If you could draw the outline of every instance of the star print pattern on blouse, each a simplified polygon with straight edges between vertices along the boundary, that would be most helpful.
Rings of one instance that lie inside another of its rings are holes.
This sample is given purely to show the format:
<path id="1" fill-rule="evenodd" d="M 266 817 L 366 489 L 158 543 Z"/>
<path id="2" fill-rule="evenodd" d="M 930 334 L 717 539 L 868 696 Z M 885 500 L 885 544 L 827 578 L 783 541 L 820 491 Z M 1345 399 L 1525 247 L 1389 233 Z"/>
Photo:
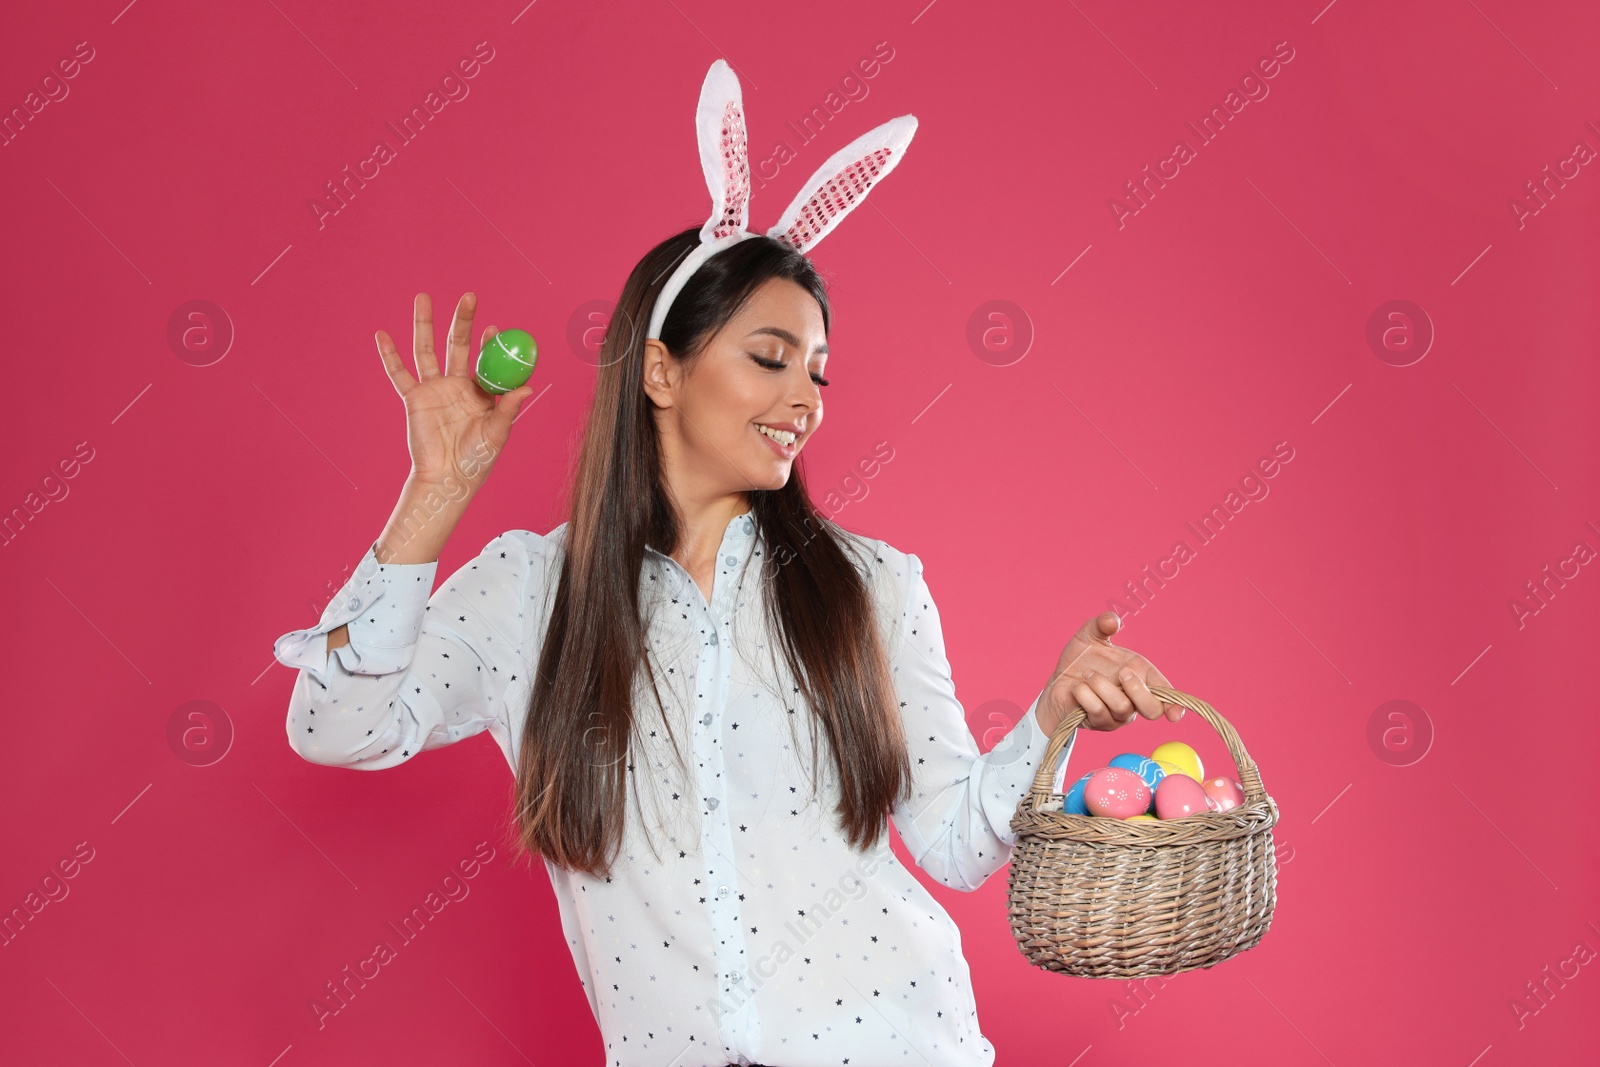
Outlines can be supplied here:
<path id="1" fill-rule="evenodd" d="M 768 547 L 748 514 L 733 517 L 722 538 L 709 602 L 679 563 L 650 548 L 638 581 L 662 707 L 640 670 L 622 851 L 610 877 L 595 878 L 547 864 L 566 939 L 613 1067 L 779 1063 L 790 1066 L 899 1063 L 965 1067 L 993 1064 L 995 1051 L 980 1029 L 959 931 L 942 906 L 896 857 L 886 836 L 872 852 L 852 850 L 837 824 L 838 774 L 810 730 L 811 715 L 766 618 Z M 311 763 L 362 770 L 387 769 L 481 732 L 490 733 L 515 771 L 531 683 L 560 572 L 566 524 L 545 535 L 515 529 L 499 536 L 431 593 L 438 563 L 379 565 L 371 547 L 315 627 L 283 634 L 274 645 L 276 659 L 298 670 L 285 722 L 290 746 Z M 948 888 L 974 891 L 1009 860 L 1015 841 L 1008 822 L 1031 783 L 1049 742 L 1034 719 L 1035 704 L 991 753 L 980 753 L 955 692 L 939 615 L 917 556 L 845 531 L 869 590 L 889 659 L 913 770 L 913 795 L 890 815 L 916 865 Z M 347 625 L 349 642 L 329 653 L 325 635 Z"/>

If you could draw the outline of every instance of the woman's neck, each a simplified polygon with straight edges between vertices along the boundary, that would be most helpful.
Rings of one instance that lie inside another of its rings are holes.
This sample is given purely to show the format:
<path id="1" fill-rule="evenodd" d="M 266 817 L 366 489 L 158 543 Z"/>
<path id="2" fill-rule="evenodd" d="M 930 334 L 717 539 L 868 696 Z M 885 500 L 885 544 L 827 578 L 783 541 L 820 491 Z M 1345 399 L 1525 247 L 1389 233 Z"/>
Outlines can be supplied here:
<path id="1" fill-rule="evenodd" d="M 682 520 L 678 548 L 671 556 L 691 575 L 698 575 L 714 570 L 717 553 L 729 525 L 736 517 L 750 513 L 751 507 L 749 499 L 740 493 L 713 499 L 698 508 L 680 505 Z"/>

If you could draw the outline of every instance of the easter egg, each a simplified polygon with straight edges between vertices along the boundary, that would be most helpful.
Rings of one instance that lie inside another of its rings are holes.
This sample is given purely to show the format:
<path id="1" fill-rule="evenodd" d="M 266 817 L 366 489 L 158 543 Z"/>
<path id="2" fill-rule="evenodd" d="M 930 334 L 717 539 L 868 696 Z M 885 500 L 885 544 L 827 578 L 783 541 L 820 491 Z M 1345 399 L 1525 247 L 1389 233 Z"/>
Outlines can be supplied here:
<path id="1" fill-rule="evenodd" d="M 1113 758 L 1108 765 L 1131 770 L 1138 774 L 1152 792 L 1152 802 L 1155 789 L 1168 772 L 1155 761 L 1137 753 L 1123 753 Z"/>
<path id="2" fill-rule="evenodd" d="M 1167 760 L 1152 759 L 1166 774 L 1180 774 L 1185 773 L 1178 765 Z"/>
<path id="3" fill-rule="evenodd" d="M 1123 821 L 1159 821 L 1156 816 L 1149 814 L 1139 814 L 1127 818 Z"/>
<path id="4" fill-rule="evenodd" d="M 1161 779 L 1165 777 L 1167 771 L 1155 761 L 1136 753 L 1124 753 L 1115 757 L 1109 762 L 1109 766 L 1129 769 L 1138 774 L 1153 791 L 1158 786 Z"/>
<path id="5" fill-rule="evenodd" d="M 1082 776 L 1072 787 L 1065 796 L 1062 809 L 1068 814 L 1086 815 L 1090 814 L 1084 800 L 1084 793 L 1086 785 L 1093 773 L 1092 771 Z"/>
<path id="6" fill-rule="evenodd" d="M 1209 797 L 1216 802 L 1215 810 L 1224 811 L 1230 810 L 1244 804 L 1244 792 L 1238 782 L 1226 776 L 1217 776 L 1206 780 L 1201 784 Z"/>
<path id="7" fill-rule="evenodd" d="M 1203 765 L 1197 752 L 1185 742 L 1166 742 L 1156 748 L 1151 758 L 1158 761 L 1165 761 L 1176 765 L 1183 774 L 1187 775 L 1197 783 L 1204 780 Z"/>
<path id="8" fill-rule="evenodd" d="M 1125 768 L 1107 766 L 1094 771 L 1085 786 L 1084 795 L 1085 803 L 1091 814 L 1119 819 L 1146 813 L 1150 804 L 1150 789 L 1138 774 Z"/>
<path id="9" fill-rule="evenodd" d="M 496 396 L 516 389 L 527 382 L 533 372 L 537 358 L 537 344 L 527 332 L 518 328 L 497 332 L 481 349 L 478 357 L 474 379 L 485 392 Z"/>
<path id="10" fill-rule="evenodd" d="M 1166 777 L 1156 791 L 1155 800 L 1156 814 L 1163 820 L 1181 818 L 1192 814 L 1206 812 L 1208 797 L 1201 783 L 1183 773 Z"/>

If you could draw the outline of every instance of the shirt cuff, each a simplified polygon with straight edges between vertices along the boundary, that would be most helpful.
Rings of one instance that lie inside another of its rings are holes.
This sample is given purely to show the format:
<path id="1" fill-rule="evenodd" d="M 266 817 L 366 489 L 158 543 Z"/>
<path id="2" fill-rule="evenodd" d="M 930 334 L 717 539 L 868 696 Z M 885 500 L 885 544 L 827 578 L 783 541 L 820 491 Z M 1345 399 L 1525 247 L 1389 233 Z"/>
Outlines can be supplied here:
<path id="1" fill-rule="evenodd" d="M 313 680 L 325 687 L 328 663 L 327 634 L 342 625 L 348 626 L 348 643 L 334 650 L 346 672 L 381 675 L 409 667 L 420 635 L 438 564 L 438 560 L 417 564 L 381 564 L 376 560 L 375 545 L 369 546 L 352 576 L 326 606 L 316 627 L 283 633 L 274 643 L 274 657 L 284 665 L 306 671 Z"/>

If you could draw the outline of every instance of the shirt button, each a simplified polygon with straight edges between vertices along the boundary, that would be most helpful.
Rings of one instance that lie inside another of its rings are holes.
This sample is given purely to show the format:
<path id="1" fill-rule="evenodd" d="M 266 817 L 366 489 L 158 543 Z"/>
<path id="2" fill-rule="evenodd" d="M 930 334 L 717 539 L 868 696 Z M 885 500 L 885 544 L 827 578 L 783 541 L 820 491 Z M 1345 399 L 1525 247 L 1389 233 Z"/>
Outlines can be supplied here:
<path id="1" fill-rule="evenodd" d="M 714 629 L 709 636 L 709 643 L 713 646 L 717 646 L 719 643 L 719 638 L 717 633 Z"/>
<path id="2" fill-rule="evenodd" d="M 736 556 L 730 555 L 724 557 L 724 564 L 731 567 L 736 565 L 738 561 Z"/>
<path id="3" fill-rule="evenodd" d="M 712 716 L 710 713 L 706 713 L 702 719 L 703 724 L 710 726 L 712 720 Z"/>
<path id="4" fill-rule="evenodd" d="M 359 610 L 361 606 L 361 600 L 358 598 L 353 598 L 348 602 L 347 609 L 350 610 Z"/>
<path id="5" fill-rule="evenodd" d="M 718 895 L 722 897 L 727 897 L 730 892 L 730 887 L 726 885 L 721 885 L 718 890 Z M 734 976 L 737 976 L 736 971 Z"/>
<path id="6" fill-rule="evenodd" d="M 710 808 L 715 809 L 719 804 L 719 799 L 715 796 L 707 798 L 707 803 Z"/>

